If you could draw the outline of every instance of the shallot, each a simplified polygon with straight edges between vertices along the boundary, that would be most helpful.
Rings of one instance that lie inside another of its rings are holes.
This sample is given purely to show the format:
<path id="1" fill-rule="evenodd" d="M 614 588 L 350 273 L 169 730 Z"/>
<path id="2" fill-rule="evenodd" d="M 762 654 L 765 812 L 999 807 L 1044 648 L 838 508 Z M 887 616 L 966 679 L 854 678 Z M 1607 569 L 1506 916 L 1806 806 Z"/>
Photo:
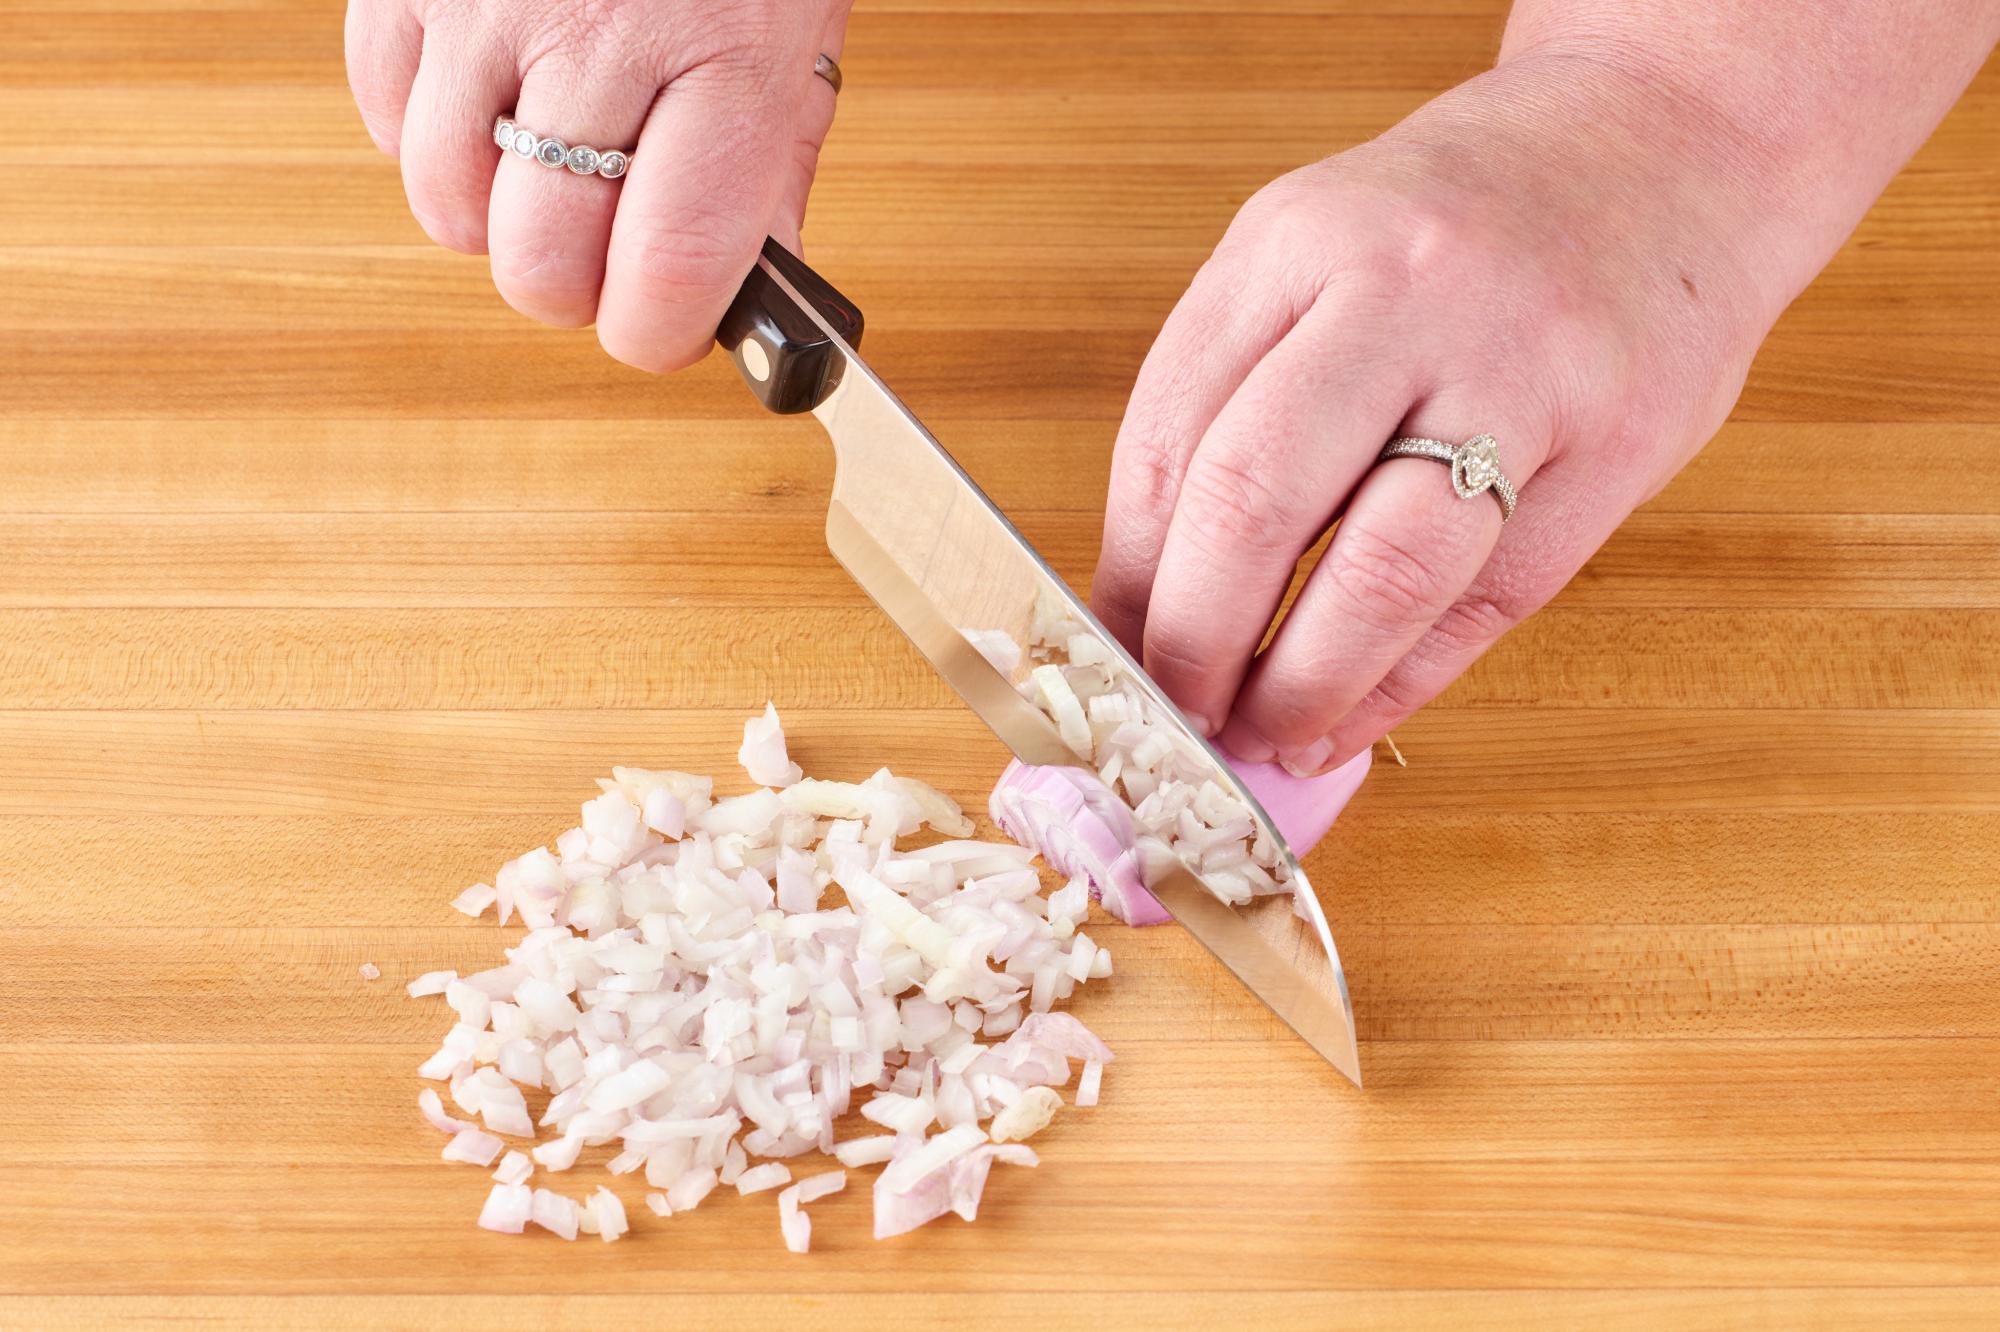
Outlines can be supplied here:
<path id="1" fill-rule="evenodd" d="M 1169 710 L 1127 673 L 1100 637 L 1052 597 L 1039 600 L 1027 643 L 1003 654 L 993 649 L 1001 631 L 969 630 L 964 633 L 1053 722 L 1062 741 L 1086 767 L 1011 765 L 993 794 L 992 814 L 1005 832 L 1041 852 L 1060 873 L 1085 878 L 1108 911 L 1131 924 L 1155 924 L 1170 917 L 1145 887 L 1176 863 L 1186 866 L 1220 899 L 1237 906 L 1259 896 L 1293 892 L 1290 861 L 1260 829 L 1248 803 L 1213 779 L 1213 761 L 1168 718 Z"/>
<path id="2" fill-rule="evenodd" d="M 734 1182 L 739 1195 L 747 1195 L 778 1187 L 789 1182 L 792 1177 L 790 1169 L 780 1162 L 770 1162 L 743 1171 Z"/>
<path id="3" fill-rule="evenodd" d="M 567 1240 L 574 1240 L 578 1234 L 581 1209 L 575 1200 L 538 1187 L 532 1191 L 529 1219 L 535 1224 Z"/>
<path id="4" fill-rule="evenodd" d="M 479 1227 L 505 1233 L 522 1233 L 532 1213 L 532 1191 L 524 1184 L 513 1185 L 497 1183 L 492 1186 L 478 1220 Z"/>
<path id="5" fill-rule="evenodd" d="M 802 1209 L 805 1204 L 840 1191 L 845 1188 L 846 1176 L 844 1171 L 834 1171 L 816 1175 L 792 1185 L 781 1192 L 778 1198 L 781 1234 L 789 1251 L 797 1253 L 808 1252 L 810 1245 L 811 1222 Z"/>
<path id="6" fill-rule="evenodd" d="M 989 1129 L 989 1137 L 996 1143 L 1027 1139 L 1048 1125 L 1062 1104 L 1060 1095 L 1046 1085 L 1028 1088 L 1017 1100 L 994 1117 Z"/>
<path id="7" fill-rule="evenodd" d="M 1080 1107 L 1091 1107 L 1097 1104 L 1103 1065 L 1101 1061 L 1091 1059 L 1086 1062 L 1080 1076 L 1074 1102 Z"/>
<path id="8" fill-rule="evenodd" d="M 533 1164 L 529 1157 L 516 1150 L 508 1150 L 501 1159 L 493 1174 L 493 1178 L 503 1183 L 514 1184 L 525 1183 L 533 1173 Z"/>
<path id="9" fill-rule="evenodd" d="M 465 1162 L 482 1166 L 490 1166 L 506 1147 L 502 1139 L 477 1129 L 470 1129 L 452 1136 L 442 1151 L 442 1160 L 458 1162 Z"/>
<path id="10" fill-rule="evenodd" d="M 443 995 L 456 1021 L 421 1070 L 485 1127 L 447 1115 L 435 1088 L 418 1098 L 428 1120 L 451 1137 L 446 1157 L 491 1164 L 510 1136 L 532 1141 L 505 1155 L 479 1219 L 482 1227 L 518 1233 L 529 1221 L 561 1235 L 618 1239 L 630 1226 L 623 1202 L 602 1186 L 580 1201 L 527 1185 L 532 1172 L 573 1170 L 585 1149 L 609 1145 L 611 1174 L 644 1173 L 649 1211 L 664 1218 L 695 1209 L 721 1183 L 745 1195 L 778 1187 L 785 1244 L 803 1253 L 811 1232 L 802 1206 L 845 1184 L 838 1170 L 797 1179 L 784 1162 L 817 1150 L 851 1168 L 882 1164 L 874 1192 L 877 1236 L 897 1235 L 951 1211 L 971 1220 L 992 1163 L 1036 1164 L 1034 1152 L 1013 1142 L 1047 1125 L 1078 1058 L 1098 1068 L 1111 1051 L 1057 1006 L 1080 985 L 1111 975 L 1111 956 L 1082 930 L 1092 887 L 1137 916 L 1147 900 L 1137 858 L 1090 839 L 1061 866 L 1072 882 L 1047 895 L 1028 848 L 973 840 L 974 824 L 946 794 L 883 769 L 859 783 L 808 778 L 790 758 L 774 707 L 747 723 L 739 758 L 755 788 L 722 796 L 707 777 L 618 767 L 555 846 L 525 852 L 453 905 L 526 926 L 499 965 L 467 975 L 432 971 L 409 984 L 412 995 Z M 1075 815 L 1115 824 L 1117 797 L 1063 779 Z M 856 1112 L 887 1131 L 836 1142 L 835 1125 Z M 948 839 L 910 850 L 897 844 L 927 827 Z M 1043 819 L 1024 806 L 1009 818 Z"/>

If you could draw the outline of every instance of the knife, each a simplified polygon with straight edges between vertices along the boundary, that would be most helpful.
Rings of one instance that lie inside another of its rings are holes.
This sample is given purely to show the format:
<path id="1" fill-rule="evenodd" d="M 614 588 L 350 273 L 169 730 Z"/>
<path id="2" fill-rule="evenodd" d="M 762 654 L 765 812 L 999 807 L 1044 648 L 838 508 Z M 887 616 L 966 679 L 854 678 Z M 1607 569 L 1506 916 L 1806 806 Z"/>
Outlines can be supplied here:
<path id="1" fill-rule="evenodd" d="M 864 319 L 856 306 L 775 240 L 769 240 L 718 327 L 717 338 L 763 406 L 779 414 L 814 414 L 833 441 L 837 466 L 825 529 L 829 551 L 1024 764 L 1089 766 L 1062 741 L 1055 726 L 967 637 L 965 630 L 1004 630 L 1025 648 L 1039 607 L 1057 606 L 1099 639 L 1114 671 L 1151 699 L 1177 750 L 1250 810 L 1257 828 L 1277 848 L 1297 893 L 1259 897 L 1238 908 L 1219 900 L 1191 869 L 1177 865 L 1149 888 L 1178 922 L 1318 1053 L 1358 1086 L 1361 1078 L 1351 1004 L 1335 947 L 1316 894 L 1259 795 L 1193 728 L 1149 676 L 858 354 Z M 1267 797 L 1296 780 L 1273 769 L 1250 774 Z"/>

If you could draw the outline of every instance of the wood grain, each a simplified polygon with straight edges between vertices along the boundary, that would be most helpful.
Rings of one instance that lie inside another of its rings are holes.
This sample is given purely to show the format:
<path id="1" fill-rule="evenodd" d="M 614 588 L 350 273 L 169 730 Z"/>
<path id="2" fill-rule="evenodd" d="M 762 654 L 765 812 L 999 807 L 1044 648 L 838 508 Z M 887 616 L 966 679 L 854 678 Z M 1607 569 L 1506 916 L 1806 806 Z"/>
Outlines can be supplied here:
<path id="1" fill-rule="evenodd" d="M 418 970 L 489 965 L 511 935 L 447 910 L 454 892 L 568 826 L 598 773 L 621 761 L 730 772 L 742 716 L 775 698 L 809 768 L 838 777 L 892 762 L 978 805 L 1002 752 L 831 563 L 818 536 L 832 459 L 810 427 L 760 418 L 719 362 L 662 383 L 610 363 L 589 332 L 533 328 L 497 300 L 484 261 L 431 249 L 354 114 L 341 71 L 341 0 L 24 0 L 0 14 L 0 458 L 0 1082 L 0 1327 L 713 1326 L 1984 1328 L 2000 1316 L 2000 520 L 1987 484 L 2000 448 L 2000 81 L 1990 68 L 1773 334 L 1721 436 L 1560 597 L 1398 734 L 1411 767 L 1382 763 L 1314 862 L 1357 999 L 1368 1091 L 1346 1090 L 1178 932 L 1092 924 L 1118 971 L 1079 1011 L 1118 1047 L 1100 1108 L 1066 1112 L 1042 1138 L 1043 1168 L 995 1178 L 981 1220 L 873 1244 L 863 1189 L 821 1203 L 813 1256 L 788 1259 L 767 1199 L 726 1198 L 613 1246 L 506 1240 L 473 1229 L 484 1173 L 445 1165 L 413 1106 L 416 1066 L 445 1023 L 400 988 Z M 871 356 L 1071 580 L 1089 576 L 1117 419 L 1152 334 L 1241 201 L 1277 173 L 1366 138 L 1492 57 L 1500 0 L 869 0 L 843 53 L 849 81 L 812 206 L 811 255 L 869 310 Z"/>
<path id="2" fill-rule="evenodd" d="M 441 420 L 424 425 L 425 467 L 409 468 L 407 442 L 371 419 L 244 420 L 221 432 L 208 420 L 0 421 L 0 446 L 10 460 L 10 512 L 17 514 L 534 511 L 565 512 L 793 511 L 814 515 L 833 478 L 831 451 L 822 439 L 742 420 L 684 421 L 668 418 L 640 421 Z M 1681 513 L 1990 515 L 1993 506 L 1965 482 L 1962 458 L 1989 446 L 1990 430 L 1985 426 L 1908 423 L 1810 424 L 1731 423 L 1645 512 Z M 1112 425 L 961 417 L 934 413 L 959 460 L 1006 511 L 1098 513 L 1108 474 Z M 1812 466 L 1818 452 L 1831 447 L 1844 459 L 1839 470 Z"/>

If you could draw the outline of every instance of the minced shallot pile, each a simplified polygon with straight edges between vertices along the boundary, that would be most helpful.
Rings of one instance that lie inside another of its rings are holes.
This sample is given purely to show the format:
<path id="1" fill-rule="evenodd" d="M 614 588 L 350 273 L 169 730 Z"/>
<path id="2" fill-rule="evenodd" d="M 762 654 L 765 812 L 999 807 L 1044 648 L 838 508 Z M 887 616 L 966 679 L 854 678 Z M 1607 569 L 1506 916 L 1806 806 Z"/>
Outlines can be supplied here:
<path id="1" fill-rule="evenodd" d="M 739 759 L 758 789 L 718 800 L 709 777 L 621 768 L 582 809 L 582 826 L 512 861 L 453 903 L 467 915 L 519 916 L 528 931 L 498 967 L 466 976 L 434 971 L 409 983 L 411 996 L 442 995 L 458 1019 L 419 1074 L 447 1085 L 458 1119 L 433 1087 L 418 1096 L 425 1118 L 448 1136 L 443 1159 L 494 1169 L 479 1226 L 517 1234 L 531 1224 L 565 1237 L 620 1238 L 631 1221 L 609 1188 L 561 1187 L 584 1149 L 616 1143 L 612 1174 L 644 1173 L 648 1209 L 662 1218 L 693 1210 L 718 1186 L 746 1194 L 776 1189 L 780 1235 L 794 1253 L 809 1248 L 809 1204 L 845 1187 L 846 1169 L 795 1177 L 786 1162 L 816 1150 L 850 1169 L 881 1165 L 873 1184 L 874 1237 L 901 1235 L 951 1211 L 972 1221 L 991 1166 L 1038 1164 L 1026 1140 L 1050 1122 L 1080 1061 L 1074 1104 L 1092 1106 L 1110 1050 L 1073 1017 L 1054 1008 L 1080 984 L 1111 975 L 1111 957 L 1078 929 L 1100 884 L 1086 872 L 1046 895 L 1029 847 L 967 840 L 973 823 L 941 792 L 884 770 L 859 784 L 812 780 L 790 761 L 775 708 L 747 723 Z M 1024 769 L 995 791 L 995 812 L 1047 831 L 1057 806 L 1014 788 L 1048 770 Z M 835 1125 L 854 1108 L 879 1131 L 838 1138 Z M 549 1095 L 540 1116 L 531 1115 L 527 1092 Z M 945 840 L 899 846 L 926 828 Z"/>

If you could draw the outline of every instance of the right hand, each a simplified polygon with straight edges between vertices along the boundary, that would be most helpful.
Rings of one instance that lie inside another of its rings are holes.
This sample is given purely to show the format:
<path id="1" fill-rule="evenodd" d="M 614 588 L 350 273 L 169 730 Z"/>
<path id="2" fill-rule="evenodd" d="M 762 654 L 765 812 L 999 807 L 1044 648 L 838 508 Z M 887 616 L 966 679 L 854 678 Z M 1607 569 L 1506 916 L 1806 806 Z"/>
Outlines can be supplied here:
<path id="1" fill-rule="evenodd" d="M 812 71 L 817 54 L 839 57 L 850 0 L 350 0 L 345 33 L 350 83 L 370 134 L 381 149 L 400 160 L 411 211 L 434 241 L 465 254 L 489 253 L 496 287 L 511 306 L 533 318 L 565 328 L 597 324 L 600 341 L 616 359 L 653 373 L 679 369 L 705 356 L 720 318 L 769 234 L 795 250 L 819 149 L 834 114 L 834 89 Z M 629 175 L 616 181 L 544 167 L 496 147 L 495 118 L 507 114 L 538 135 L 634 153 Z"/>

